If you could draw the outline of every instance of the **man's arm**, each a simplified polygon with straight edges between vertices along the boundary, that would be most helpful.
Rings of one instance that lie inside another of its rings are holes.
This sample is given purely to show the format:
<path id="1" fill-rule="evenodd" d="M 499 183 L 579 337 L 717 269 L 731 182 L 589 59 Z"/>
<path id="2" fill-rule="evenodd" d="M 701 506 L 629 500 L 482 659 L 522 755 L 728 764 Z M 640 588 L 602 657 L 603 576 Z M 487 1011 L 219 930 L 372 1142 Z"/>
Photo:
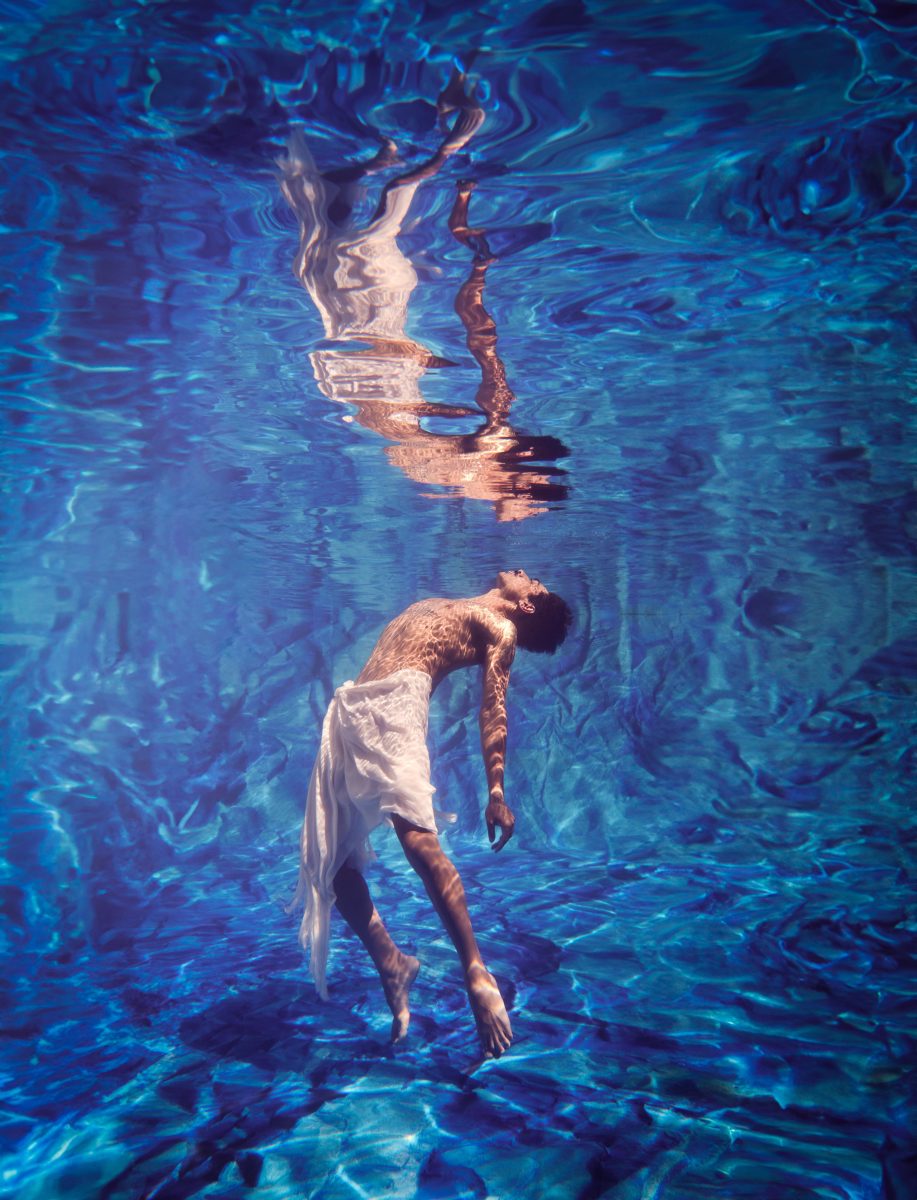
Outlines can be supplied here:
<path id="1" fill-rule="evenodd" d="M 503 787 L 507 733 L 505 694 L 515 650 L 515 635 L 508 631 L 500 630 L 489 643 L 485 652 L 483 690 L 479 721 L 483 756 L 488 788 L 488 802 L 485 815 L 489 839 L 493 844 L 498 825 L 502 835 L 493 847 L 496 852 L 502 849 L 513 835 L 515 819 L 511 811 L 505 804 Z"/>

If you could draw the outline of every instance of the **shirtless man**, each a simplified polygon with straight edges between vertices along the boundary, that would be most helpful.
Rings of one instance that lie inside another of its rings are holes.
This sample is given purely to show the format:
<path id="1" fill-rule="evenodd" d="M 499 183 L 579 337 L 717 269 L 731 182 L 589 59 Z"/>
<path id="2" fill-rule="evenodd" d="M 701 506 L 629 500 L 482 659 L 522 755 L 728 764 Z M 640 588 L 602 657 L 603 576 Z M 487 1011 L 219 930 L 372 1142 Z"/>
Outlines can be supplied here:
<path id="1" fill-rule="evenodd" d="M 485 967 L 473 932 L 460 877 L 440 846 L 435 825 L 426 737 L 429 696 L 443 678 L 457 668 L 481 665 L 484 674 L 479 730 L 489 795 L 484 819 L 494 851 L 501 851 L 513 835 L 515 819 L 505 801 L 503 786 L 507 731 L 505 695 L 516 647 L 550 653 L 563 641 L 572 616 L 566 602 L 521 570 L 501 572 L 489 592 L 468 599 L 427 599 L 412 605 L 387 625 L 357 680 L 338 689 L 323 722 L 321 749 L 311 778 L 302 837 L 298 898 L 307 904 L 299 935 L 304 948 L 311 944 L 310 968 L 321 996 L 326 997 L 325 972 L 331 907 L 333 903 L 372 956 L 392 1015 L 392 1042 L 405 1036 L 410 1018 L 408 995 L 420 962 L 396 947 L 373 904 L 361 869 L 367 858 L 366 836 L 386 819 L 394 826 L 409 863 L 416 869 L 461 961 L 469 1000 L 485 1055 L 498 1057 L 511 1045 L 511 1024 L 494 979 Z"/>

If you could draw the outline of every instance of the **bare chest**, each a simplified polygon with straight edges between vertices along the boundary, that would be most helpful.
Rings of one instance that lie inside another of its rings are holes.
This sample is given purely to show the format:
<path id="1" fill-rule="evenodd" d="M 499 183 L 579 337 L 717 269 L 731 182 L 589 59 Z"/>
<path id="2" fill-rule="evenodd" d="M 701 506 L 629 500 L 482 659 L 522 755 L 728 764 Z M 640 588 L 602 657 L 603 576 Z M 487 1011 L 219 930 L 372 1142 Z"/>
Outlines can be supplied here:
<path id="1" fill-rule="evenodd" d="M 445 675 L 460 667 L 473 665 L 482 661 L 483 651 L 472 615 L 461 602 L 442 600 L 427 600 L 413 605 L 398 617 L 385 629 L 359 677 L 360 682 L 382 678 L 400 669 L 412 669 L 424 671 L 432 677 L 435 686 Z"/>

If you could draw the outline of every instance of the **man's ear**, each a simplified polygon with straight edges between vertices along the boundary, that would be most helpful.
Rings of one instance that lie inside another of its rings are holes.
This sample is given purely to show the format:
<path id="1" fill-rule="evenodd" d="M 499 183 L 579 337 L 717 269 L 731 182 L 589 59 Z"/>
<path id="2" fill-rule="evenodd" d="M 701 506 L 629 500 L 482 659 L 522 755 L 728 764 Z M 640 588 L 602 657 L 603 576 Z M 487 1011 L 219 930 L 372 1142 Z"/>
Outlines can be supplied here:
<path id="1" fill-rule="evenodd" d="M 529 600 L 520 600 L 518 606 L 521 611 L 529 615 L 534 614 L 536 610 L 534 604 Z"/>

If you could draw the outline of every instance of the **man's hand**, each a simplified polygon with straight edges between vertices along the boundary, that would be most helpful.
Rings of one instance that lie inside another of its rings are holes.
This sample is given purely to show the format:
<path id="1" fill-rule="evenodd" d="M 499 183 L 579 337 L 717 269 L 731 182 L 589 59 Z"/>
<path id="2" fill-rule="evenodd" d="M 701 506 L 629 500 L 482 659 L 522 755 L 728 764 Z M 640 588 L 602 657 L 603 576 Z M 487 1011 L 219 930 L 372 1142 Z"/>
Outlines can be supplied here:
<path id="1" fill-rule="evenodd" d="M 485 811 L 485 819 L 490 842 L 494 843 L 496 835 L 496 828 L 500 826 L 501 834 L 500 839 L 492 848 L 496 852 L 502 849 L 514 834 L 515 817 L 512 812 L 502 800 L 491 799 Z"/>
<path id="2" fill-rule="evenodd" d="M 462 149 L 484 121 L 484 112 L 476 100 L 474 86 L 468 87 L 465 75 L 454 69 L 449 82 L 437 100 L 437 110 L 442 129 L 447 132 L 447 117 L 454 112 L 458 113 L 452 129 L 441 146 L 442 153 L 451 154 Z"/>

